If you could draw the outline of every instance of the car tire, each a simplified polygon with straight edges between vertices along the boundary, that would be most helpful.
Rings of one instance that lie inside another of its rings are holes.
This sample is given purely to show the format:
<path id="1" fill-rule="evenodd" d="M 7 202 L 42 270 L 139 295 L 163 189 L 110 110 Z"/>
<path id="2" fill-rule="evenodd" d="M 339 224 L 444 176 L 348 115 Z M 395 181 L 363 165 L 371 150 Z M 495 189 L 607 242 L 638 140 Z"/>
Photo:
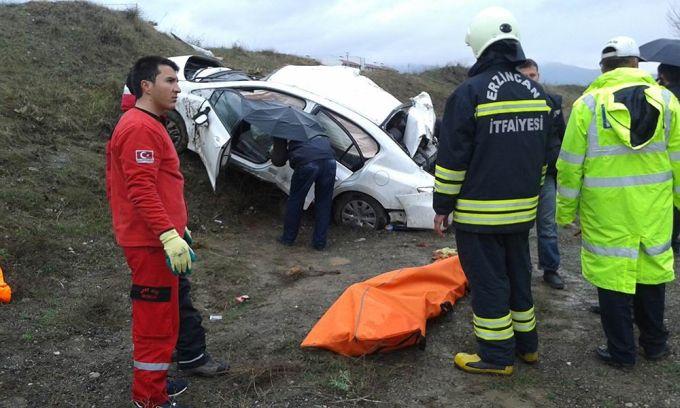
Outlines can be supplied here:
<path id="1" fill-rule="evenodd" d="M 167 113 L 166 128 L 175 148 L 177 153 L 179 154 L 183 152 L 187 149 L 188 141 L 188 136 L 185 124 L 183 119 L 179 113 L 175 111 L 170 111 Z"/>
<path id="2" fill-rule="evenodd" d="M 345 193 L 335 200 L 334 215 L 335 222 L 339 225 L 345 225 L 353 227 L 370 228 L 377 230 L 383 229 L 387 224 L 389 220 L 386 212 L 382 205 L 375 199 L 363 193 Z"/>

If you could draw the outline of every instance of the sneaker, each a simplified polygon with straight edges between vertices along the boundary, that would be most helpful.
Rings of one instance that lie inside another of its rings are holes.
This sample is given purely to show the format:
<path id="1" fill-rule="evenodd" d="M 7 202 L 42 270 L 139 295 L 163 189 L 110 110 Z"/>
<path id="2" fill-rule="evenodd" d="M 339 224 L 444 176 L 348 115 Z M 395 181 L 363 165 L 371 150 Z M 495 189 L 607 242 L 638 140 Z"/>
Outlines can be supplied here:
<path id="1" fill-rule="evenodd" d="M 326 244 L 314 244 L 313 242 L 312 247 L 312 248 L 318 251 L 324 251 L 326 248 Z"/>
<path id="2" fill-rule="evenodd" d="M 454 363 L 457 368 L 469 373 L 482 374 L 506 375 L 511 375 L 513 371 L 513 365 L 508 366 L 498 365 L 482 361 L 480 357 L 476 354 L 457 353 L 454 359 Z"/>
<path id="3" fill-rule="evenodd" d="M 551 288 L 560 290 L 564 288 L 564 284 L 562 279 L 559 274 L 555 271 L 544 271 L 543 279 Z"/>
<path id="4" fill-rule="evenodd" d="M 596 348 L 595 352 L 598 358 L 605 363 L 613 367 L 618 368 L 632 368 L 634 365 L 634 363 L 621 362 L 615 359 L 610 353 L 606 345 L 601 345 Z"/>
<path id="5" fill-rule="evenodd" d="M 173 398 L 181 394 L 188 389 L 188 380 L 181 378 L 177 378 L 173 380 L 168 379 L 166 387 L 168 396 L 171 398 Z"/>
<path id="6" fill-rule="evenodd" d="M 283 239 L 283 237 L 279 237 L 278 239 L 277 237 L 277 242 L 278 242 L 282 245 L 286 246 L 291 247 L 294 245 L 294 242 L 288 241 Z"/>
<path id="7" fill-rule="evenodd" d="M 196 367 L 185 369 L 181 369 L 182 374 L 195 375 L 205 377 L 213 377 L 225 374 L 229 371 L 230 367 L 228 363 L 214 359 L 208 354 L 204 364 Z"/>
<path id="8" fill-rule="evenodd" d="M 516 354 L 519 359 L 525 363 L 530 365 L 538 363 L 539 359 L 539 355 L 537 351 L 536 352 L 526 353 L 521 353 L 517 352 Z"/>

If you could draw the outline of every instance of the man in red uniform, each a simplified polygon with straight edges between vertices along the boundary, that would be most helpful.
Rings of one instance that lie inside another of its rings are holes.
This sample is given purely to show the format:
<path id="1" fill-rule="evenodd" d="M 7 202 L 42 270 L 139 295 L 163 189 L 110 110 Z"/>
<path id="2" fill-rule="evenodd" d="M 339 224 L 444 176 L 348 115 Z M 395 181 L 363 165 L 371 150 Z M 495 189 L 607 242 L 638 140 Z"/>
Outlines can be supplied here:
<path id="1" fill-rule="evenodd" d="M 107 146 L 107 194 L 110 204 L 116 241 L 122 247 L 128 264 L 132 272 L 132 329 L 134 366 L 132 392 L 133 400 L 138 407 L 172 407 L 167 391 L 167 372 L 177 340 L 179 325 L 178 290 L 178 276 L 190 273 L 192 260 L 196 259 L 186 240 L 190 240 L 185 233 L 187 214 L 183 191 L 184 180 L 179 167 L 179 160 L 167 131 L 159 119 L 161 115 L 174 108 L 180 89 L 177 82 L 177 66 L 172 61 L 159 57 L 151 56 L 142 58 L 135 63 L 131 73 L 137 99 L 135 106 L 121 117 Z"/>

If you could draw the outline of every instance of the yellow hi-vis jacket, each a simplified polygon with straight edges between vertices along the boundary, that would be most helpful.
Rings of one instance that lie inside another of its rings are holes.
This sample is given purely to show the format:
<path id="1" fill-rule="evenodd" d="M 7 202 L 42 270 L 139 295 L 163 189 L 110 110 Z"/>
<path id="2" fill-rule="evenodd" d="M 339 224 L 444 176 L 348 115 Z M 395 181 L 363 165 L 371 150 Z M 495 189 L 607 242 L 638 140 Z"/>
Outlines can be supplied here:
<path id="1" fill-rule="evenodd" d="M 630 294 L 635 294 L 637 284 L 658 284 L 674 280 L 673 255 L 671 248 L 672 213 L 673 203 L 680 208 L 680 105 L 671 92 L 658 85 L 647 72 L 634 68 L 619 68 L 599 76 L 574 104 L 557 164 L 557 224 L 563 225 L 573 222 L 578 211 L 582 230 L 581 260 L 583 277 L 597 287 Z"/>

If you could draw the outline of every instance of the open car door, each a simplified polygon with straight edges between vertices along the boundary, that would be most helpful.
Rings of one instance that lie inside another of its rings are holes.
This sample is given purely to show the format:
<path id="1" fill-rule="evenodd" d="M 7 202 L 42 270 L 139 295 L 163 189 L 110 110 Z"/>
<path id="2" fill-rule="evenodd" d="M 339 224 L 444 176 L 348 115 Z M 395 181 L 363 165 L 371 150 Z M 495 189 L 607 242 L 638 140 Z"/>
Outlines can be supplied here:
<path id="1" fill-rule="evenodd" d="M 223 174 L 231 152 L 231 141 L 232 137 L 220 116 L 224 104 L 228 102 L 229 97 L 239 97 L 235 93 L 215 91 L 215 95 L 208 100 L 197 95 L 193 95 L 187 100 L 186 111 L 181 113 L 185 115 L 189 125 L 187 130 L 196 151 L 205 165 L 213 190 L 217 191 L 219 178 Z"/>

